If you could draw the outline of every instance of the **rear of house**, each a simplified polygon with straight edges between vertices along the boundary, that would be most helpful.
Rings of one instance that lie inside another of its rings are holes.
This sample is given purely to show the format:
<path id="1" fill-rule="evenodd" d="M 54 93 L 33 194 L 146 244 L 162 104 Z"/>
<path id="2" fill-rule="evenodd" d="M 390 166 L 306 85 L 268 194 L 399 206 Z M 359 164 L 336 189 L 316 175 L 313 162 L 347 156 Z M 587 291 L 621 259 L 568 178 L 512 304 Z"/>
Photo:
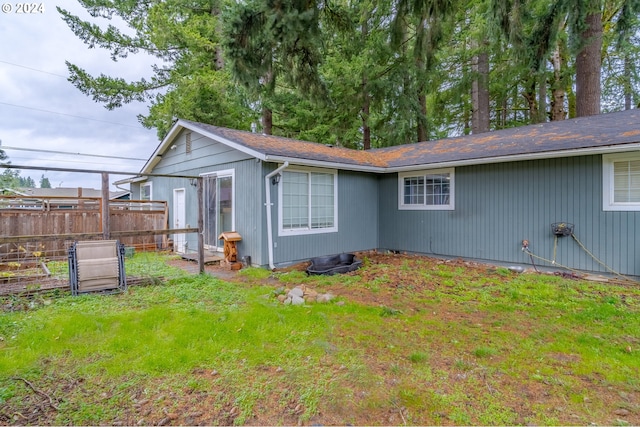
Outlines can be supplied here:
<path id="1" fill-rule="evenodd" d="M 522 240 L 527 240 L 532 253 L 562 266 L 583 270 L 640 276 L 640 254 L 636 249 L 636 234 L 640 229 L 640 119 L 637 109 L 624 112 L 363 152 L 276 137 L 231 130 L 183 120 L 178 121 L 143 169 L 145 173 L 203 176 L 204 188 L 204 234 L 206 248 L 219 251 L 223 243 L 217 238 L 222 231 L 238 231 L 243 238 L 238 246 L 239 256 L 249 256 L 255 266 L 279 266 L 330 254 L 375 249 L 468 258 L 500 263 L 531 263 L 530 255 L 522 251 Z M 134 196 L 170 201 L 172 229 L 198 225 L 195 180 L 157 177 L 135 183 L 131 188 Z M 174 246 L 179 253 L 196 250 L 196 234 L 174 235 Z M 572 223 L 575 236 L 556 237 L 551 231 L 551 223 Z"/>

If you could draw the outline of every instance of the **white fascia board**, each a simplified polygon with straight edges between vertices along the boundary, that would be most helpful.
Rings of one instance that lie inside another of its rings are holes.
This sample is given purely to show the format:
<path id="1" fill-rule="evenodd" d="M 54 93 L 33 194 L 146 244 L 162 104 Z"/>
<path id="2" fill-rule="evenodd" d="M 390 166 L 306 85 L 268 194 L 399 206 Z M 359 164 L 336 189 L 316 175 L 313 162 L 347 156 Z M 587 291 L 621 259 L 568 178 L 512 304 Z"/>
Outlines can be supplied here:
<path id="1" fill-rule="evenodd" d="M 185 123 L 181 123 L 183 120 L 178 120 L 173 126 L 152 154 L 145 164 L 141 170 L 141 173 L 151 173 L 156 164 L 161 160 L 161 154 L 169 144 L 185 126 Z"/>
<path id="2" fill-rule="evenodd" d="M 136 176 L 138 177 L 133 177 L 127 178 L 113 182 L 114 185 L 118 185 L 146 181 L 147 179 L 146 177 Z"/>
<path id="3" fill-rule="evenodd" d="M 526 154 L 484 158 L 456 161 L 418 164 L 407 166 L 388 168 L 384 172 L 398 172 L 422 169 L 428 169 L 450 167 L 456 167 L 509 162 L 520 161 L 548 159 L 552 158 L 571 157 L 587 155 L 605 154 L 609 153 L 635 151 L 640 150 L 640 143 L 600 147 L 594 147 L 581 149 L 534 153 Z"/>
<path id="4" fill-rule="evenodd" d="M 387 172 L 387 168 L 368 166 L 362 165 L 333 162 L 320 161 L 301 158 L 296 158 L 280 156 L 274 156 L 266 155 L 264 161 L 278 163 L 282 163 L 287 162 L 293 165 L 308 166 L 312 167 L 336 169 L 341 170 L 347 170 L 363 172 L 367 172 L 382 173 Z"/>

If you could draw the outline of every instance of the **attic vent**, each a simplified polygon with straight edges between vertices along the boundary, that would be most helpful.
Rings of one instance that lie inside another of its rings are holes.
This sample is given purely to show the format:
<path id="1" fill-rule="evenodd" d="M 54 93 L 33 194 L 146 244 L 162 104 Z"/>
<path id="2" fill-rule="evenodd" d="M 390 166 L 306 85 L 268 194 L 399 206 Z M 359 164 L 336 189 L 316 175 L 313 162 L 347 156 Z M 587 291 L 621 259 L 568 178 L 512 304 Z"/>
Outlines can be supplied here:
<path id="1" fill-rule="evenodd" d="M 187 132 L 185 135 L 186 139 L 186 143 L 185 145 L 186 149 L 186 153 L 188 154 L 192 152 L 192 134 L 191 132 Z"/>

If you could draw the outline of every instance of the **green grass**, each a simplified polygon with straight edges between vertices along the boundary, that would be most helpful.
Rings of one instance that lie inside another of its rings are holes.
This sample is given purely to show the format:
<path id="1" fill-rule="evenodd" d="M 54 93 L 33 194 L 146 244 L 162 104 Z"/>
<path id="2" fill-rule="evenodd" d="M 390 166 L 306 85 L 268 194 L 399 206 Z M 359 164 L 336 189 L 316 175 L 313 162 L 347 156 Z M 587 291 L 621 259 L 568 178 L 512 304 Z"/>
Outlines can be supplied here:
<path id="1" fill-rule="evenodd" d="M 31 301 L 17 297 L 0 299 L 1 307 L 20 307 L 20 311 L 0 313 L 0 417 L 12 423 L 26 423 L 24 417 L 53 399 L 58 410 L 35 416 L 27 424 L 62 424 L 157 423 L 174 411 L 182 424 L 290 424 L 295 423 L 344 424 L 621 424 L 614 408 L 625 408 L 631 415 L 625 422 L 638 425 L 639 406 L 627 397 L 640 394 L 640 290 L 636 287 L 563 280 L 554 276 L 514 274 L 500 270 L 485 275 L 451 266 L 409 260 L 396 267 L 368 262 L 356 275 L 310 276 L 300 272 L 274 273 L 251 268 L 240 273 L 245 283 L 228 283 L 207 275 L 189 275 L 166 266 L 162 257 L 136 255 L 128 266 L 142 276 L 152 270 L 164 279 L 156 286 L 132 287 L 122 294 L 43 297 Z M 302 283 L 323 293 L 336 285 L 372 299 L 373 304 L 358 303 L 347 295 L 327 304 L 281 305 L 274 296 L 274 288 Z M 24 380 L 45 394 L 35 393 Z"/>

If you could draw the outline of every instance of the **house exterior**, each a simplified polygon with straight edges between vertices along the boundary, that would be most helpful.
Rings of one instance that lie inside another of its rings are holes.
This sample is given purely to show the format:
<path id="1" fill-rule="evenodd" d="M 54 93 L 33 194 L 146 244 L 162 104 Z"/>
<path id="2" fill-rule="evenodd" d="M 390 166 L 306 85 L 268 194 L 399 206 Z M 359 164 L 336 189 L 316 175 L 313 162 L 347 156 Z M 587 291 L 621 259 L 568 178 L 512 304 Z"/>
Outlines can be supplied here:
<path id="1" fill-rule="evenodd" d="M 531 252 L 570 268 L 598 272 L 613 271 L 640 277 L 640 246 L 637 237 L 640 232 L 640 109 L 614 113 L 366 151 L 360 151 L 217 127 L 179 119 L 145 165 L 141 173 L 191 175 L 204 177 L 205 247 L 219 251 L 223 244 L 217 238 L 222 231 L 236 231 L 243 237 L 237 248 L 240 256 L 250 256 L 253 265 L 280 266 L 319 256 L 374 249 L 457 257 L 500 263 L 530 264 L 530 258 L 522 249 L 522 241 L 527 239 Z M 169 201 L 172 229 L 197 225 L 197 189 L 189 179 L 151 177 L 137 179 L 132 184 L 132 197 Z M 551 223 L 571 223 L 582 247 L 570 236 L 558 238 L 552 233 Z M 195 251 L 197 235 L 174 236 L 177 251 Z"/>

